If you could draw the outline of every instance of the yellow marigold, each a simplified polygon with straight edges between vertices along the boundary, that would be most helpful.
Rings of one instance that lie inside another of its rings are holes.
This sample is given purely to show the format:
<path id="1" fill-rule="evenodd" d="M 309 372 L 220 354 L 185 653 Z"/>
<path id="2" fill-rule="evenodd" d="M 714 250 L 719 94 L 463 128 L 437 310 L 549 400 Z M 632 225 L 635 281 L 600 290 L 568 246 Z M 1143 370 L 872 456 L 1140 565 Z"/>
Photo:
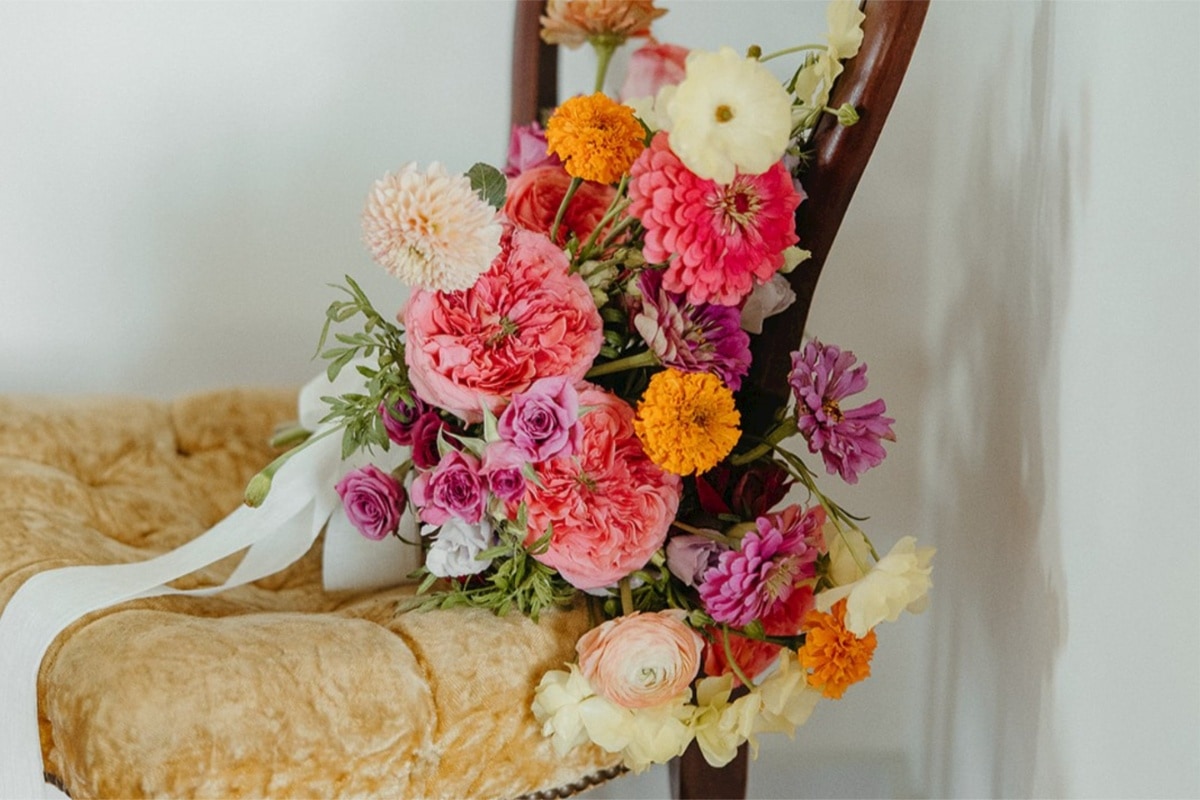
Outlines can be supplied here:
<path id="1" fill-rule="evenodd" d="M 845 628 L 846 601 L 843 599 L 834 605 L 829 613 L 810 611 L 804 618 L 805 642 L 799 651 L 799 660 L 804 669 L 811 670 L 807 682 L 821 691 L 824 696 L 838 700 L 848 686 L 870 676 L 870 662 L 877 644 L 875 630 L 870 630 L 865 637 L 860 638 Z"/>
<path id="2" fill-rule="evenodd" d="M 639 403 L 634 424 L 636 432 L 648 457 L 665 470 L 680 475 L 705 472 L 718 464 L 735 446 L 740 436 L 740 416 L 735 407 L 732 391 L 716 376 L 708 373 L 686 373 L 673 369 L 667 369 L 654 375 Z"/>
<path id="3" fill-rule="evenodd" d="M 563 162 L 566 170 L 571 176 L 604 184 L 616 183 L 627 171 L 644 148 L 644 130 L 635 118 L 633 110 L 598 92 L 589 96 L 578 96 L 562 103 L 548 121 L 545 133 L 549 152 L 557 155 Z"/>
<path id="4" fill-rule="evenodd" d="M 549 44 L 559 44 L 574 48 L 593 38 L 610 37 L 617 45 L 629 37 L 645 37 L 650 34 L 650 22 L 666 13 L 666 9 L 655 8 L 653 0 L 550 0 L 547 5 L 547 14 L 540 19 L 542 25 L 541 38 Z"/>

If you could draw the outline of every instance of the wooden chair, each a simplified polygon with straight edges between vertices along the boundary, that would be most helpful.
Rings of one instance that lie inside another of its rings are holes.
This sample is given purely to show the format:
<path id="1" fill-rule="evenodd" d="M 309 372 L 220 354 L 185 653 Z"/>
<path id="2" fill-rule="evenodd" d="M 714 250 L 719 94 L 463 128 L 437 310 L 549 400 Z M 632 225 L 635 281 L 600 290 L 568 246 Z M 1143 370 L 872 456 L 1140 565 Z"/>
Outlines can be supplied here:
<path id="1" fill-rule="evenodd" d="M 771 426 L 775 411 L 786 404 L 789 393 L 786 377 L 791 367 L 789 354 L 801 341 L 818 278 L 901 85 L 928 9 L 928 0 L 864 0 L 863 41 L 857 57 L 847 61 L 828 102 L 833 109 L 849 102 L 859 111 L 860 122 L 845 129 L 830 115 L 823 116 L 810 141 L 814 162 L 802 180 L 807 196 L 796 212 L 796 227 L 801 246 L 811 252 L 811 258 L 788 276 L 798 300 L 783 313 L 766 320 L 762 334 L 752 337 L 753 365 L 739 401 L 746 430 L 760 434 Z M 545 3 L 526 0 L 517 3 L 514 37 L 512 89 L 512 124 L 524 124 L 537 118 L 540 111 L 557 104 L 557 48 L 539 40 L 539 22 Z M 672 766 L 672 791 L 676 798 L 745 798 L 747 778 L 747 754 L 744 746 L 736 760 L 720 770 L 708 766 L 695 746 Z"/>

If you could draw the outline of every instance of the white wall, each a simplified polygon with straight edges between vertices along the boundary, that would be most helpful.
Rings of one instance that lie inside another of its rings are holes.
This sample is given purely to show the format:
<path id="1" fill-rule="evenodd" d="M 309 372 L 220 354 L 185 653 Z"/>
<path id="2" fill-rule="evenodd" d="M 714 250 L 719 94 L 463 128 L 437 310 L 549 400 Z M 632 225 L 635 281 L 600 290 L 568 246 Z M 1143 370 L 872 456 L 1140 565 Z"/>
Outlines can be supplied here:
<path id="1" fill-rule="evenodd" d="M 873 678 L 819 711 L 794 744 L 775 742 L 752 775 L 755 796 L 1183 797 L 1200 795 L 1200 122 L 1200 6 L 1192 3 L 940 3 L 933 5 L 909 76 L 822 279 L 810 327 L 870 362 L 871 390 L 886 397 L 900 436 L 886 464 L 841 498 L 887 543 L 910 532 L 939 547 L 932 610 L 883 630 Z M 298 383 L 317 368 L 309 359 L 331 282 L 349 270 L 384 306 L 399 300 L 358 244 L 357 215 L 371 179 L 404 161 L 442 159 L 455 169 L 504 156 L 510 3 L 0 4 L 0 391 L 174 393 L 227 383 Z M 758 41 L 770 49 L 820 31 L 820 4 L 676 2 L 657 30 L 662 39 L 698 46 Z M 662 793 L 661 774 L 606 788 L 609 797 Z M 563 84 L 587 87 L 585 53 L 567 63 Z"/>

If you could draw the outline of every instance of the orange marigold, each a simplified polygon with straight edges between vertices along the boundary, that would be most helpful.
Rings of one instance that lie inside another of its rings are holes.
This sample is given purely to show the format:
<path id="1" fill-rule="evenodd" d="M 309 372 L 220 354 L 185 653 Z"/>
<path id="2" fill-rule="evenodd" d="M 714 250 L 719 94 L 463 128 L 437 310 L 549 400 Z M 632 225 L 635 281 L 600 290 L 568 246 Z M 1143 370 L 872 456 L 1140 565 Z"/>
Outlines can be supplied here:
<path id="1" fill-rule="evenodd" d="M 865 637 L 859 638 L 845 628 L 846 599 L 833 605 L 830 614 L 811 610 L 804 619 L 805 642 L 799 651 L 799 661 L 804 668 L 811 671 L 807 683 L 817 688 L 827 697 L 838 700 L 848 686 L 870 676 L 870 662 L 877 644 L 875 631 L 871 629 Z"/>
<path id="2" fill-rule="evenodd" d="M 609 36 L 617 45 L 629 37 L 644 37 L 650 35 L 650 22 L 666 13 L 666 9 L 655 8 L 653 0 L 551 0 L 547 5 L 547 14 L 541 17 L 541 38 L 548 43 L 565 45 L 574 48 L 593 38 Z"/>
<path id="3" fill-rule="evenodd" d="M 680 475 L 704 473 L 719 463 L 733 448 L 740 437 L 740 416 L 735 406 L 732 392 L 718 377 L 709 373 L 686 373 L 673 369 L 667 369 L 653 376 L 639 403 L 634 423 L 635 430 L 649 458 L 668 472 Z"/>
<path id="4" fill-rule="evenodd" d="M 615 183 L 627 172 L 644 148 L 644 131 L 630 107 L 622 105 L 602 93 L 598 92 L 589 96 L 574 97 L 561 104 L 548 121 L 545 132 L 548 152 L 556 154 L 563 162 L 566 170 L 571 176 L 604 184 Z"/>

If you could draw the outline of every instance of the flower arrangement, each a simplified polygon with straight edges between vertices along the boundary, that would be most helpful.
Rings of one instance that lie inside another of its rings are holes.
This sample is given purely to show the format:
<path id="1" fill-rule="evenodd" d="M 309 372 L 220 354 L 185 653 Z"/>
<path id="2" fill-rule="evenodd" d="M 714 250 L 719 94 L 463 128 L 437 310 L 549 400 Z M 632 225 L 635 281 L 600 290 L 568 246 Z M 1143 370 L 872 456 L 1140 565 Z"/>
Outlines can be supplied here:
<path id="1" fill-rule="evenodd" d="M 793 400 L 764 434 L 743 432 L 737 399 L 751 364 L 750 336 L 794 298 L 784 275 L 806 259 L 794 229 L 810 131 L 823 113 L 853 125 L 855 109 L 826 107 L 832 83 L 860 44 L 862 15 L 852 0 L 832 0 L 827 43 L 774 53 L 698 52 L 650 41 L 633 55 L 623 103 L 601 93 L 611 55 L 630 38 L 648 38 L 652 21 L 665 12 L 648 0 L 564 0 L 549 3 L 542 38 L 571 47 L 590 42 L 598 54 L 597 92 L 564 101 L 544 123 L 515 128 L 504 170 L 477 163 L 465 176 L 409 164 L 375 182 L 363 213 L 364 239 L 375 260 L 412 290 L 396 320 L 380 314 L 352 278 L 329 308 L 320 346 L 331 382 L 348 367 L 360 374 L 362 389 L 328 397 L 328 421 L 342 431 L 342 455 L 408 447 L 409 458 L 389 473 L 372 464 L 349 471 L 336 486 L 350 522 L 371 540 L 397 533 L 403 515 L 416 515 L 424 557 L 417 602 L 420 608 L 471 606 L 530 614 L 586 602 L 598 623 L 577 642 L 578 661 L 543 676 L 532 710 L 559 752 L 590 742 L 619 755 L 634 770 L 678 756 L 694 740 L 714 766 L 730 762 L 739 746 L 769 732 L 793 733 L 821 697 L 836 698 L 870 673 L 876 626 L 926 602 L 933 552 L 906 536 L 881 558 L 854 518 L 817 488 L 817 475 L 785 442 L 797 434 L 831 473 L 850 483 L 883 460 L 894 431 L 883 400 L 847 407 L 867 387 L 866 368 L 852 353 L 815 340 L 796 345 L 789 380 Z M 763 63 L 789 53 L 802 53 L 798 69 L 782 84 Z M 269 487 L 269 470 L 250 487 L 253 500 Z M 332 329 L 359 317 L 364 324 L 353 332 Z"/>

